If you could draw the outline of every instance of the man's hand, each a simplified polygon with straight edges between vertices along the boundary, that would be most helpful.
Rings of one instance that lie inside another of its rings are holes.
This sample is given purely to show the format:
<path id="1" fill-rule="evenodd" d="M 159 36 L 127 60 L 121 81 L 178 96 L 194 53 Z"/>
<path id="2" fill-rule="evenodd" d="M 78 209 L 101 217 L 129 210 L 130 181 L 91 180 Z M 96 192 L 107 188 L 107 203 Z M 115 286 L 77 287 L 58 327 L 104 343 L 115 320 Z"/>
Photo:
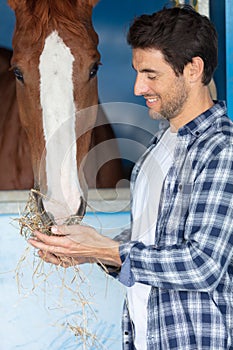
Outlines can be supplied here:
<path id="1" fill-rule="evenodd" d="M 53 226 L 51 230 L 53 235 L 49 236 L 36 231 L 34 233 L 34 238 L 30 238 L 28 241 L 31 245 L 38 249 L 39 249 L 38 254 L 44 261 L 65 267 L 72 266 L 78 264 L 98 262 L 118 267 L 122 266 L 119 254 L 119 243 L 98 233 L 94 228 L 88 226 L 76 225 L 72 225 L 68 226 L 64 225 L 62 226 Z"/>

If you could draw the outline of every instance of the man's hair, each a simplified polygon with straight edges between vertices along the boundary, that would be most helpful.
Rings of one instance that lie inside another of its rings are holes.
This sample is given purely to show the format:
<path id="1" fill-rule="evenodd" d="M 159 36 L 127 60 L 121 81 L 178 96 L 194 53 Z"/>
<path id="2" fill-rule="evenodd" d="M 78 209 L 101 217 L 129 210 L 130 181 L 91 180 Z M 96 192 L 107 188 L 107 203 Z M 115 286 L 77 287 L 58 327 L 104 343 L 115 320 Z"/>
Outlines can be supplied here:
<path id="1" fill-rule="evenodd" d="M 134 49 L 138 48 L 145 49 L 156 49 L 161 51 L 166 61 L 173 69 L 177 76 L 183 73 L 185 65 L 192 61 L 192 58 L 199 56 L 204 62 L 204 70 L 202 79 L 202 83 L 206 85 L 210 82 L 217 64 L 217 34 L 215 28 L 208 18 L 199 14 L 189 5 L 163 9 L 150 15 L 145 14 L 135 19 L 129 29 L 127 39 L 129 45 Z"/>

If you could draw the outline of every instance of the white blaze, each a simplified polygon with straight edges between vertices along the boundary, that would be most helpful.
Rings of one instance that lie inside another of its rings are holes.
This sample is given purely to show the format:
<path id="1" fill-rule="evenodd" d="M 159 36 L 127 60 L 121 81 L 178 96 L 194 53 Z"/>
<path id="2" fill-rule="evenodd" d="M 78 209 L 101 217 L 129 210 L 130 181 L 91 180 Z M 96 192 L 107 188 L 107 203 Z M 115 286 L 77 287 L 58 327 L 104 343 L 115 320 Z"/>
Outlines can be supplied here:
<path id="1" fill-rule="evenodd" d="M 76 213 L 79 207 L 81 194 L 76 163 L 76 145 L 75 122 L 75 116 L 76 112 L 73 93 L 73 80 L 72 78 L 74 58 L 69 48 L 65 44 L 56 31 L 54 31 L 46 38 L 44 48 L 40 58 L 39 68 L 40 76 L 40 100 L 42 108 L 43 126 L 46 148 L 45 154 L 47 183 L 48 193 L 47 192 L 48 200 L 44 200 L 44 204 L 46 211 L 51 212 L 57 220 L 57 222 L 61 222 L 63 218 Z"/>

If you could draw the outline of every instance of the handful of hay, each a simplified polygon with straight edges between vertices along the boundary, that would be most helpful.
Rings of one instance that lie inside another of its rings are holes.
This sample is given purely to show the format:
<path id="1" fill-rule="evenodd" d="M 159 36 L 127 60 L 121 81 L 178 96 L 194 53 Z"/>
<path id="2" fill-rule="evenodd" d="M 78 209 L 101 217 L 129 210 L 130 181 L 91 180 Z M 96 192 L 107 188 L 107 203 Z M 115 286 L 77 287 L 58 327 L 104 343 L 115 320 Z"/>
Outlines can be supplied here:
<path id="1" fill-rule="evenodd" d="M 56 266 L 48 264 L 45 264 L 43 260 L 39 259 L 33 253 L 32 282 L 33 284 L 30 290 L 34 293 L 39 287 L 44 293 L 48 294 L 49 278 L 55 274 L 57 275 L 56 278 L 61 281 L 55 286 L 60 290 L 59 294 L 63 295 L 68 293 L 70 295 L 69 299 L 77 305 L 73 306 L 76 310 L 81 307 L 82 313 L 77 320 L 73 320 L 73 324 L 69 321 L 62 327 L 66 326 L 68 330 L 72 331 L 78 341 L 82 343 L 83 349 L 87 349 L 91 346 L 95 346 L 96 349 L 101 349 L 102 347 L 95 334 L 92 334 L 87 328 L 87 319 L 91 318 L 87 315 L 91 312 L 92 318 L 96 318 L 95 312 L 90 305 L 90 303 L 83 294 L 81 290 L 81 285 L 88 282 L 87 278 L 77 266 L 72 266 L 71 276 L 67 277 L 66 269 L 61 268 L 61 266 Z M 38 196 L 42 197 L 43 195 L 36 190 L 32 189 L 29 193 L 29 197 L 25 208 L 18 221 L 20 228 L 20 233 L 26 240 L 33 236 L 33 232 L 36 230 L 48 235 L 52 235 L 51 226 L 55 223 L 50 218 L 39 211 L 37 199 Z M 24 275 L 20 272 L 29 267 L 28 260 L 32 258 L 29 252 L 29 247 L 27 247 L 16 268 L 16 278 L 19 291 L 21 290 L 20 285 L 20 276 Z M 79 217 L 73 217 L 65 224 L 75 224 L 80 222 L 81 218 Z M 56 300 L 60 308 L 64 308 L 65 313 L 67 311 L 65 306 L 62 306 L 62 300 Z"/>
<path id="2" fill-rule="evenodd" d="M 37 197 L 46 197 L 35 189 L 31 189 L 29 193 L 29 197 L 25 208 L 20 218 L 19 217 L 20 234 L 26 239 L 32 237 L 32 231 L 38 230 L 43 233 L 48 235 L 52 235 L 51 226 L 55 224 L 52 218 L 49 217 L 47 213 L 39 211 L 38 206 Z M 64 223 L 67 225 L 79 224 L 82 218 L 74 215 L 66 219 Z"/>

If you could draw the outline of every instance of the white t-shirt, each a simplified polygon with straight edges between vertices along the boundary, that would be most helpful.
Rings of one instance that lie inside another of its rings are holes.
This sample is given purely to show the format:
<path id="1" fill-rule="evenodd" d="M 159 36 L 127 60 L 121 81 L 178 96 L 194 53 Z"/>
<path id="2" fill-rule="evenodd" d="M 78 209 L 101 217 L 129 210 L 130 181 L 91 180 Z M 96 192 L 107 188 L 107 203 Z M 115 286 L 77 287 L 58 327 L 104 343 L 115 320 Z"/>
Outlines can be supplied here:
<path id="1" fill-rule="evenodd" d="M 173 161 L 173 157 L 176 141 L 176 133 L 172 133 L 169 128 L 164 134 L 158 144 L 153 148 L 144 161 L 136 180 L 134 194 L 133 192 L 132 214 L 133 218 L 132 229 L 132 236 L 131 240 L 134 240 L 142 242 L 146 245 L 153 245 L 155 240 L 155 233 L 159 203 L 163 182 Z M 146 350 L 147 318 L 147 304 L 151 286 L 139 283 L 135 283 L 132 287 L 127 288 L 127 297 L 130 316 L 134 324 L 135 334 L 135 346 L 137 350 Z"/>

